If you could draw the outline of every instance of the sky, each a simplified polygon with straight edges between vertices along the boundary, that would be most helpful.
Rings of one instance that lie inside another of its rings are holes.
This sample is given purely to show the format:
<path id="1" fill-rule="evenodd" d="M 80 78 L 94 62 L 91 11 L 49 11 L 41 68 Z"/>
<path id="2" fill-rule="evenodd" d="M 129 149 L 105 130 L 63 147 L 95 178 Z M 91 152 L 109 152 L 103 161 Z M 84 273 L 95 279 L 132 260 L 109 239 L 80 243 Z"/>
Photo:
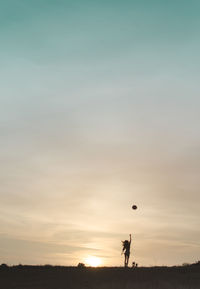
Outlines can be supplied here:
<path id="1" fill-rule="evenodd" d="M 200 257 L 200 213 L 199 209 L 200 165 L 200 90 L 199 85 L 200 63 L 200 20 L 199 16 L 200 2 L 196 0 L 151 0 L 104 0 L 100 1 L 94 0 L 0 0 L 0 191 L 0 263 L 15 264 L 29 264 L 76 265 L 80 262 L 86 263 L 89 256 L 100 258 L 101 266 L 123 266 L 121 240 L 127 239 L 132 234 L 132 245 L 130 262 L 135 261 L 141 266 L 172 265 L 196 262 Z M 131 209 L 133 203 L 139 207 L 135 211 Z"/>

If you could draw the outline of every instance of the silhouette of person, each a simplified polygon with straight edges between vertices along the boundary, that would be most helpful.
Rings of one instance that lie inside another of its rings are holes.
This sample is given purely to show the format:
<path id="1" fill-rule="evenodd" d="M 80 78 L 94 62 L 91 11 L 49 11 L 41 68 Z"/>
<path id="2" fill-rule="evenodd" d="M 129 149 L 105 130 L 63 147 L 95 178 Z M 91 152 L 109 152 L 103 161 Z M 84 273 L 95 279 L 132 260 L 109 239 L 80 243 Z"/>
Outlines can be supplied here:
<path id="1" fill-rule="evenodd" d="M 130 253 L 131 239 L 132 241 L 131 237 L 131 233 L 129 236 L 130 236 L 130 240 L 128 241 L 129 240 L 122 241 L 122 246 L 123 246 L 122 250 L 122 254 L 124 254 L 124 266 L 127 267 L 128 267 L 128 265 Z"/>

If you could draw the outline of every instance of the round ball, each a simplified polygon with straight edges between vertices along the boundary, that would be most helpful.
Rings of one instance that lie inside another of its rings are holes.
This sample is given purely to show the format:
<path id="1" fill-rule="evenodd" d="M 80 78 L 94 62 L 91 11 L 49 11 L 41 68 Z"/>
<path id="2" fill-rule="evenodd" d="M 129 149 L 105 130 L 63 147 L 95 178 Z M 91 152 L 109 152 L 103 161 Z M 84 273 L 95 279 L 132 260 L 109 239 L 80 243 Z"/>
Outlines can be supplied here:
<path id="1" fill-rule="evenodd" d="M 133 210 L 136 210 L 137 208 L 136 204 L 135 206 L 134 204 L 132 207 Z"/>

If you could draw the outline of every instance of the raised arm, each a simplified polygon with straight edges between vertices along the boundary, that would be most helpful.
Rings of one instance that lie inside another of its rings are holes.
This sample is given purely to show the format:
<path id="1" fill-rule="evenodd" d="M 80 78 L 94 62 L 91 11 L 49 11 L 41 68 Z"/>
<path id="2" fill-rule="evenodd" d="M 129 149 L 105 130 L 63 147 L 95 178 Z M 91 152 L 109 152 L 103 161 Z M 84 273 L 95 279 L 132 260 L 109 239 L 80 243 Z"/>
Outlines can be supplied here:
<path id="1" fill-rule="evenodd" d="M 130 243 L 131 245 L 132 238 L 131 234 L 129 235 L 130 237 Z"/>

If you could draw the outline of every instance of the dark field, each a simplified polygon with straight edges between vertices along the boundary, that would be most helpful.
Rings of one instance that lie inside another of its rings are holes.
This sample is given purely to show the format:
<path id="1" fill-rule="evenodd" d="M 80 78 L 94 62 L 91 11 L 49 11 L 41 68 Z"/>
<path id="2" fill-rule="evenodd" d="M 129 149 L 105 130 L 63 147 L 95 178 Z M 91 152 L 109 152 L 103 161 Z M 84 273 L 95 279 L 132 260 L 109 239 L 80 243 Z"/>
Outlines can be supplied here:
<path id="1" fill-rule="evenodd" d="M 40 266 L 16 266 L 12 267 L 0 266 L 0 289 L 73 289 L 77 288 L 84 289 L 162 289 L 200 289 L 200 266 L 167 267 L 158 267 L 125 269 L 117 267 L 106 268 L 88 268 L 66 267 Z"/>

